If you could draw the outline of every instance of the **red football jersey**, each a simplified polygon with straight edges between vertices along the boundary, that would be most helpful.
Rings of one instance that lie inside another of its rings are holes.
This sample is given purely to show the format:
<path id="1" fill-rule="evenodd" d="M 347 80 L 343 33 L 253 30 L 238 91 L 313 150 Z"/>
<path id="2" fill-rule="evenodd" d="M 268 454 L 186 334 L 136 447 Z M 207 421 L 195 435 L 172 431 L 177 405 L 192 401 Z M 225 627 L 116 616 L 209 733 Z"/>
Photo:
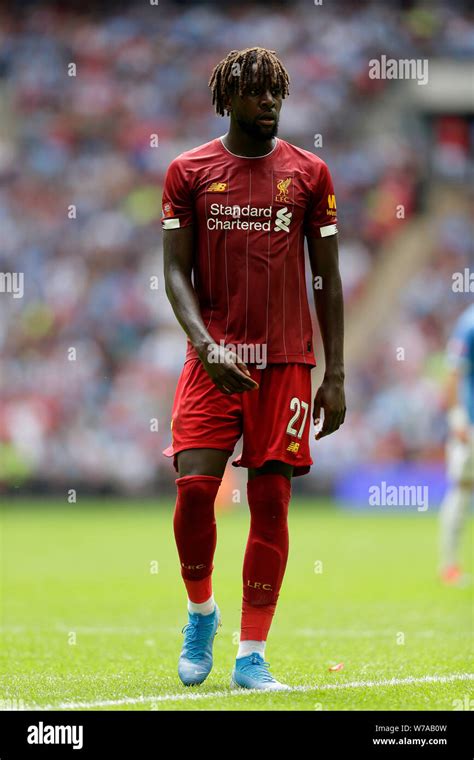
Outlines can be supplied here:
<path id="1" fill-rule="evenodd" d="M 166 175 L 162 204 L 162 227 L 169 230 L 194 224 L 195 245 L 193 279 L 204 324 L 216 343 L 232 347 L 258 346 L 267 363 L 303 363 L 315 366 L 311 322 L 305 279 L 304 238 L 337 234 L 336 204 L 332 180 L 326 164 L 317 156 L 278 138 L 272 151 L 262 157 L 242 157 L 229 152 L 219 137 L 180 155 L 170 164 Z M 186 360 L 197 357 L 195 350 L 188 339 Z"/>

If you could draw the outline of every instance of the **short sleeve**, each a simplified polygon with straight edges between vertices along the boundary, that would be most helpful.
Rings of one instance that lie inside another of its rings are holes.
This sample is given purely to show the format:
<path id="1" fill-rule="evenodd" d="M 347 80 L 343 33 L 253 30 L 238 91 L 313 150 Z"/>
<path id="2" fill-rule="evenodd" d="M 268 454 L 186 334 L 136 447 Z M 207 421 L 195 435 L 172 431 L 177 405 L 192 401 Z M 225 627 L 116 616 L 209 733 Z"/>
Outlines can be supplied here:
<path id="1" fill-rule="evenodd" d="M 309 205 L 305 215 L 305 220 L 304 229 L 306 237 L 326 237 L 337 233 L 337 217 L 336 200 L 333 183 L 328 167 L 323 161 L 321 161 L 315 187 L 313 188 Z"/>
<path id="2" fill-rule="evenodd" d="M 191 225 L 193 221 L 193 202 L 191 189 L 187 180 L 185 170 L 182 163 L 179 159 L 175 159 L 169 166 L 166 174 L 162 198 L 162 215 L 161 220 L 163 229 L 175 229 Z"/>

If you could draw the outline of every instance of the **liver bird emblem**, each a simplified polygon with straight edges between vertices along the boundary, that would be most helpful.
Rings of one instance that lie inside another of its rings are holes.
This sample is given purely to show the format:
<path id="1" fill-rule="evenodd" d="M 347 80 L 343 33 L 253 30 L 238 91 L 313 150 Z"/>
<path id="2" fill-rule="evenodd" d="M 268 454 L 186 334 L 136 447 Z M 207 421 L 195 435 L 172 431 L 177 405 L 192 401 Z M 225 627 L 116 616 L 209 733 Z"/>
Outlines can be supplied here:
<path id="1" fill-rule="evenodd" d="M 279 181 L 277 184 L 278 194 L 276 197 L 276 202 L 286 202 L 289 200 L 288 195 L 288 188 L 291 182 L 291 177 L 288 177 Z"/>

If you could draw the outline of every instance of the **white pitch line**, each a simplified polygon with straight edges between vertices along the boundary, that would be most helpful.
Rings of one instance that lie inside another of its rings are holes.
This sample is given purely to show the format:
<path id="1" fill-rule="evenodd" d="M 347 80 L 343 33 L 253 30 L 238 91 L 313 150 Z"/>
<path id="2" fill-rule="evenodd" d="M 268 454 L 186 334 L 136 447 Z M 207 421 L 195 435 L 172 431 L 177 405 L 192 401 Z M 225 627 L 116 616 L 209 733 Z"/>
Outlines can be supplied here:
<path id="1" fill-rule="evenodd" d="M 233 690 L 198 693 L 169 694 L 154 696 L 142 696 L 134 698 L 127 698 L 116 700 L 107 700 L 92 702 L 64 702 L 53 705 L 42 706 L 33 704 L 25 709 L 40 710 L 92 709 L 99 707 L 105 707 L 187 700 L 202 700 L 216 697 L 220 698 L 234 696 L 244 696 L 265 693 L 275 694 L 279 692 L 261 692 L 257 690 L 235 689 Z M 468 673 L 463 673 L 444 676 L 430 676 L 398 678 L 376 681 L 357 681 L 344 683 L 326 684 L 311 686 L 300 686 L 290 687 L 282 693 L 296 692 L 296 693 L 357 688 L 377 688 L 402 685 L 428 683 L 448 683 L 458 681 L 474 680 L 474 674 Z"/>
<path id="2" fill-rule="evenodd" d="M 104 626 L 77 626 L 72 623 L 68 626 L 64 624 L 58 624 L 51 627 L 44 627 L 40 626 L 36 627 L 28 626 L 0 626 L 0 634 L 19 633 L 35 633 L 35 632 L 60 634 L 74 632 L 78 634 L 105 635 L 113 634 L 126 635 L 153 635 L 159 632 L 165 632 L 173 634 L 178 632 L 178 626 L 154 626 L 149 628 Z"/>
<path id="3" fill-rule="evenodd" d="M 158 625 L 149 628 L 129 627 L 97 626 L 78 626 L 61 624 L 50 628 L 34 628 L 30 626 L 0 626 L 0 634 L 34 632 L 63 634 L 73 632 L 79 635 L 131 635 L 152 637 L 164 632 L 176 636 L 179 632 L 177 626 L 162 626 Z M 319 637 L 364 638 L 393 636 L 397 628 L 370 629 L 310 628 L 295 629 L 294 635 L 305 637 Z M 410 631 L 409 635 L 424 638 L 431 638 L 436 635 L 440 635 L 440 631 L 430 630 Z M 463 631 L 443 631 L 441 636 L 461 638 L 472 635 L 467 629 Z"/>

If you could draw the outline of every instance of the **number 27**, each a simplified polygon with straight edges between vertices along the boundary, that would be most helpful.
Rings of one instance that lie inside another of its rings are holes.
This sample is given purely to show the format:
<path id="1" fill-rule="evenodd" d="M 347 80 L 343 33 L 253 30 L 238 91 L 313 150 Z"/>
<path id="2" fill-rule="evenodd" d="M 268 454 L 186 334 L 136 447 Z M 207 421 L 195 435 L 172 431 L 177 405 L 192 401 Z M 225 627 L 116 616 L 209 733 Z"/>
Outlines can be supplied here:
<path id="1" fill-rule="evenodd" d="M 288 424 L 286 432 L 291 435 L 301 439 L 303 432 L 307 417 L 309 405 L 308 403 L 301 400 L 296 397 L 293 397 L 290 402 L 290 409 L 295 411 L 295 412 Z M 302 407 L 304 411 L 303 420 L 298 432 L 293 426 L 300 416 Z"/>

